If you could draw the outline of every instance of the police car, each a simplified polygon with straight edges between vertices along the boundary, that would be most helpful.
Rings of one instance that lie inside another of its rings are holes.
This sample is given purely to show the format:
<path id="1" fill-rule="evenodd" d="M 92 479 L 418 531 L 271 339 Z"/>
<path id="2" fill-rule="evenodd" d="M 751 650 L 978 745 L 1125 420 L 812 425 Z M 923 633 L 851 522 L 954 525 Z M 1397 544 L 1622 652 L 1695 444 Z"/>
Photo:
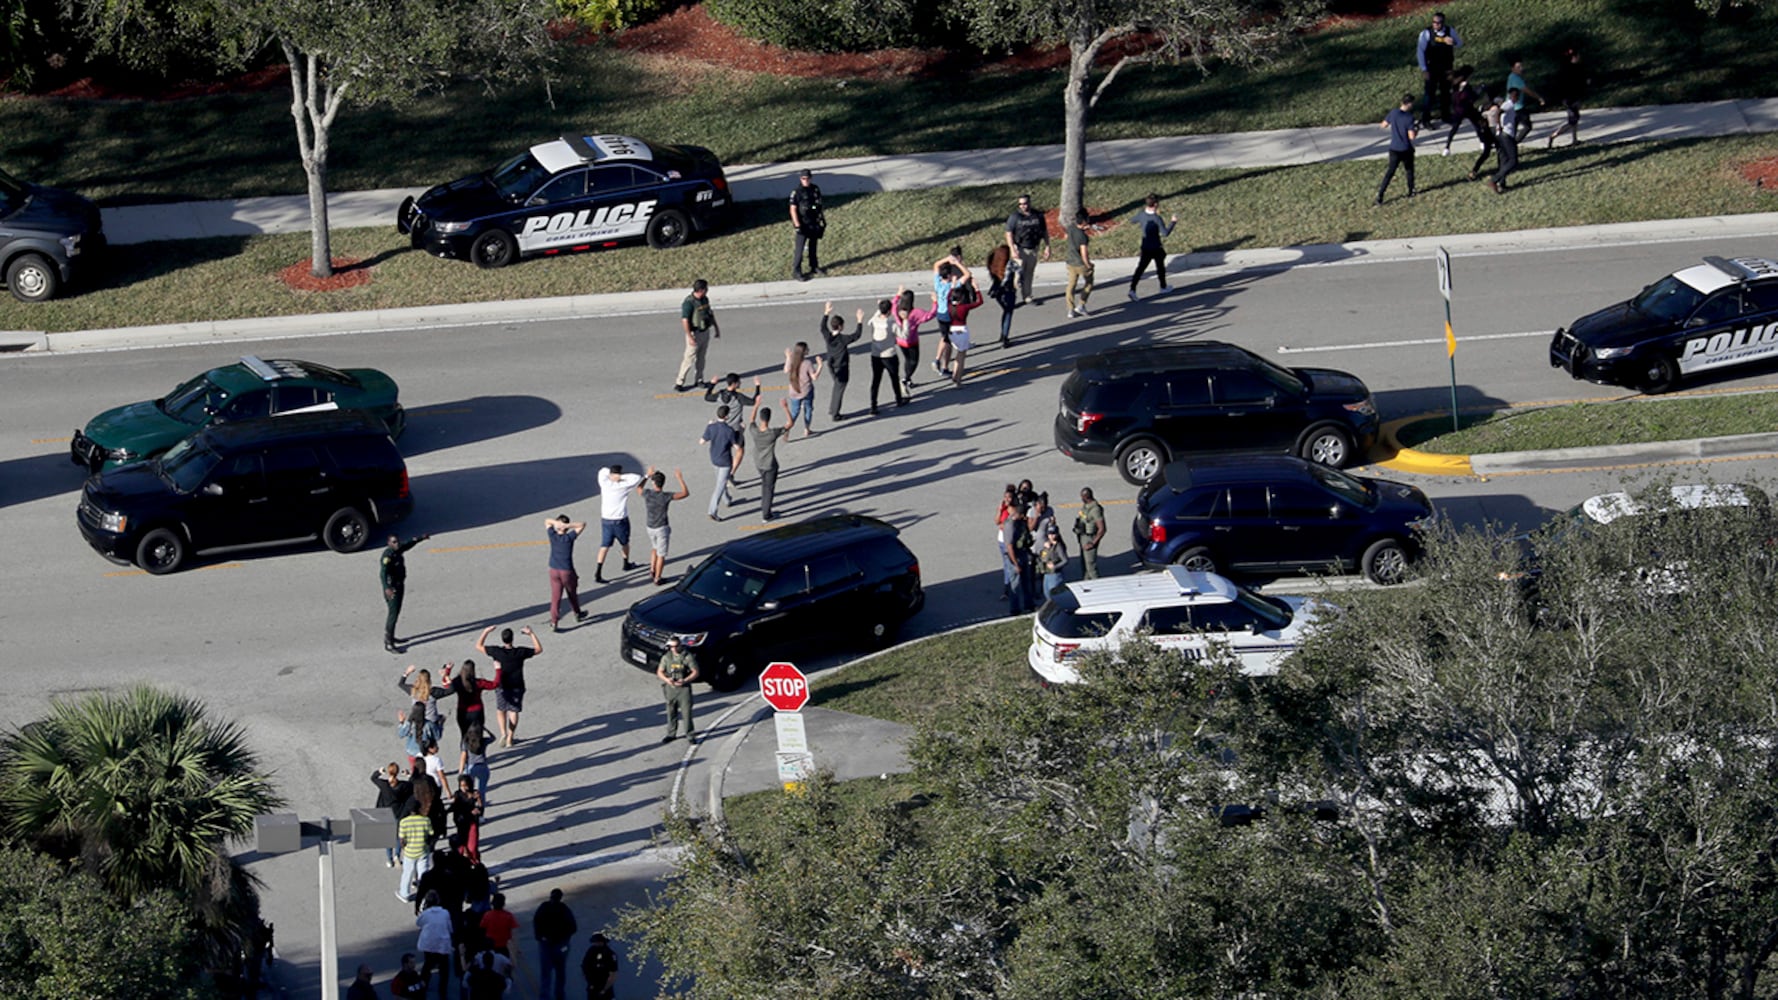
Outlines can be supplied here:
<path id="1" fill-rule="evenodd" d="M 1682 269 L 1648 286 L 1633 299 L 1587 315 L 1556 331 L 1549 348 L 1550 363 L 1579 379 L 1656 393 L 1670 391 L 1683 377 L 1744 364 L 1778 360 L 1778 262 L 1765 257 L 1705 257 L 1700 265 Z"/>
<path id="2" fill-rule="evenodd" d="M 1065 584 L 1036 613 L 1028 656 L 1029 668 L 1045 683 L 1074 683 L 1080 679 L 1073 662 L 1086 651 L 1115 648 L 1138 635 L 1189 660 L 1203 660 L 1214 654 L 1214 647 L 1223 646 L 1239 661 L 1241 673 L 1254 676 L 1276 675 L 1281 661 L 1295 650 L 1318 615 L 1332 612 L 1331 606 L 1311 598 L 1296 596 L 1267 596 L 1248 591 L 1215 574 L 1188 571 L 1175 565 L 1161 572 L 1094 579 Z"/>
<path id="3" fill-rule="evenodd" d="M 566 136 L 532 147 L 492 171 L 461 178 L 404 201 L 398 210 L 397 231 L 410 236 L 413 247 L 440 257 L 471 260 L 483 268 L 498 268 L 527 257 L 603 248 L 640 237 L 656 250 L 684 245 L 692 235 L 726 227 L 733 213 L 733 199 L 720 162 L 711 151 L 698 146 L 654 144 L 627 135 Z"/>

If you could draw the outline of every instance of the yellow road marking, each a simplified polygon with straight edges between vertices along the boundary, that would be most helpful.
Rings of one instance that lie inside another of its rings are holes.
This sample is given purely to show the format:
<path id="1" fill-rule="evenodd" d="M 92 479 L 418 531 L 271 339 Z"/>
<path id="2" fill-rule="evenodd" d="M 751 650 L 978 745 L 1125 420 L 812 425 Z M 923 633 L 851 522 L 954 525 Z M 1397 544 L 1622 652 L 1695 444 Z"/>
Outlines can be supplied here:
<path id="1" fill-rule="evenodd" d="M 67 443 L 72 439 L 68 437 L 62 437 L 58 438 L 47 438 L 31 439 L 30 444 Z"/>

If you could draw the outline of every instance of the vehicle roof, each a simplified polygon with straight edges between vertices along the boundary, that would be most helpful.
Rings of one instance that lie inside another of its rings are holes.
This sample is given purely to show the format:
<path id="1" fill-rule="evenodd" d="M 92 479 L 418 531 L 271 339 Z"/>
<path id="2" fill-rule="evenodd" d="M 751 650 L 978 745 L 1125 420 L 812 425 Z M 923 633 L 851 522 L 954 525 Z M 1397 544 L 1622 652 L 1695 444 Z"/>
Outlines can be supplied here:
<path id="1" fill-rule="evenodd" d="M 343 373 L 327 367 L 293 359 L 264 359 L 251 355 L 241 357 L 238 362 L 210 370 L 205 377 L 217 386 L 236 393 L 277 381 L 318 381 L 336 385 L 351 384 L 351 378 Z"/>
<path id="2" fill-rule="evenodd" d="M 371 435 L 388 438 L 388 428 L 382 421 L 362 411 L 352 410 L 331 410 L 311 413 L 294 413 L 273 417 L 256 418 L 209 426 L 202 433 L 212 448 L 219 451 L 230 451 L 265 443 L 332 437 Z"/>
<path id="3" fill-rule="evenodd" d="M 1298 457 L 1279 454 L 1209 455 L 1176 460 L 1164 467 L 1162 479 L 1167 487 L 1177 494 L 1202 486 L 1217 486 L 1235 483 L 1288 479 L 1303 480 L 1309 463 Z"/>
<path id="4" fill-rule="evenodd" d="M 1703 259 L 1705 264 L 1727 276 L 1732 281 L 1760 281 L 1778 278 L 1778 262 L 1768 258 L 1758 257 L 1746 257 L 1724 258 L 1717 256 L 1707 256 Z"/>
<path id="5" fill-rule="evenodd" d="M 1157 573 L 1145 573 L 1072 582 L 1065 585 L 1073 594 L 1081 612 L 1111 611 L 1188 597 L 1191 603 L 1225 603 L 1235 601 L 1239 588 L 1229 580 L 1217 574 L 1188 571 L 1176 565 Z"/>
<path id="6" fill-rule="evenodd" d="M 1216 341 L 1194 341 L 1189 343 L 1122 347 L 1086 355 L 1077 359 L 1075 367 L 1079 371 L 1097 371 L 1109 376 L 1174 370 L 1195 367 L 1222 368 L 1244 366 L 1251 362 L 1252 354 L 1237 345 Z"/>
<path id="7" fill-rule="evenodd" d="M 1735 506 L 1751 506 L 1754 502 L 1754 489 L 1738 484 L 1687 484 L 1670 487 L 1672 509 L 1691 510 Z M 1626 492 L 1614 492 L 1589 498 L 1580 505 L 1582 512 L 1589 518 L 1599 524 L 1607 524 L 1621 517 L 1650 513 L 1651 507 Z"/>
<path id="8" fill-rule="evenodd" d="M 899 536 L 899 530 L 887 522 L 863 515 L 837 512 L 749 536 L 727 544 L 720 552 L 744 565 L 770 570 L 813 555 L 854 544 L 869 538 Z"/>
<path id="9" fill-rule="evenodd" d="M 566 136 L 530 147 L 530 153 L 549 173 L 554 174 L 571 167 L 589 163 L 626 162 L 649 163 L 655 159 L 653 151 L 645 141 L 634 137 L 612 134 Z"/>

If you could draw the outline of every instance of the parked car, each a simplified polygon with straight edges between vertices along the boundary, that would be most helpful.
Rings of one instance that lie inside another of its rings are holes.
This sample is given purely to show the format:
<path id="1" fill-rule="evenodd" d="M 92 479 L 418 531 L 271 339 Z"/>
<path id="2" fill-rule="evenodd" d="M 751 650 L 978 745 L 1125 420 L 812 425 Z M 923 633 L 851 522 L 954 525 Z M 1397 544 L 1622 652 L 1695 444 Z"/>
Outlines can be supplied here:
<path id="1" fill-rule="evenodd" d="M 1061 387 L 1059 411 L 1054 424 L 1054 443 L 1062 453 L 1083 463 L 1114 464 L 1125 480 L 1138 486 L 1150 482 L 1171 460 L 1189 454 L 1213 452 L 1267 452 L 1296 455 L 1337 469 L 1354 463 L 1376 443 L 1380 421 L 1369 389 L 1354 375 L 1329 369 L 1284 368 L 1233 344 L 1204 341 L 1173 345 L 1116 349 L 1081 357 Z"/>
<path id="2" fill-rule="evenodd" d="M 0 275 L 15 298 L 26 303 L 50 300 L 92 265 L 107 247 L 99 211 L 93 202 L 72 192 L 26 183 L 0 170 Z"/>
<path id="3" fill-rule="evenodd" d="M 1138 635 L 1188 660 L 1204 660 L 1221 646 L 1238 659 L 1242 674 L 1272 676 L 1321 615 L 1333 612 L 1331 606 L 1307 596 L 1265 596 L 1239 587 L 1222 576 L 1171 566 L 1161 572 L 1102 578 L 1070 583 L 1053 593 L 1036 614 L 1027 663 L 1044 683 L 1074 683 L 1080 679 L 1073 664 L 1084 652 L 1114 648 Z"/>
<path id="4" fill-rule="evenodd" d="M 1142 566 L 1178 565 L 1198 572 L 1350 572 L 1358 569 L 1378 584 L 1398 582 L 1421 549 L 1419 533 L 1433 524 L 1434 512 L 1426 494 L 1414 486 L 1352 475 L 1291 456 L 1221 457 L 1178 461 L 1167 466 L 1161 478 L 1140 492 L 1132 528 L 1133 545 Z"/>
<path id="5" fill-rule="evenodd" d="M 698 660 L 704 680 L 719 690 L 732 690 L 774 656 L 787 656 L 799 649 L 828 649 L 836 639 L 889 644 L 903 623 L 922 608 L 924 600 L 917 557 L 898 539 L 899 530 L 882 520 L 853 514 L 835 513 L 760 533 L 725 544 L 670 589 L 639 601 L 630 608 L 621 628 L 620 654 L 626 662 L 653 671 L 670 637 L 677 635 Z"/>
<path id="6" fill-rule="evenodd" d="M 640 238 L 657 250 L 681 246 L 694 234 L 724 229 L 733 220 L 733 199 L 721 163 L 710 150 L 697 146 L 660 144 L 620 134 L 572 135 L 533 146 L 497 168 L 440 185 L 402 203 L 397 214 L 397 231 L 410 237 L 413 246 L 435 256 L 472 261 L 482 268 L 498 268 L 527 257 L 603 248 Z"/>
<path id="7" fill-rule="evenodd" d="M 399 388 L 391 377 L 373 368 L 338 370 L 311 362 L 243 356 L 238 363 L 212 369 L 181 384 L 165 397 L 124 405 L 100 413 L 72 435 L 71 461 L 92 470 L 159 455 L 203 426 L 241 420 L 338 410 L 361 410 L 383 422 L 390 435 L 399 437 L 405 425 L 405 412 L 398 400 Z"/>
<path id="8" fill-rule="evenodd" d="M 1709 256 L 1700 265 L 1684 268 L 1646 287 L 1634 298 L 1589 314 L 1556 331 L 1549 346 L 1549 361 L 1578 379 L 1658 393 L 1673 389 L 1682 379 L 1703 372 L 1778 360 L 1778 260 L 1752 257 L 1726 258 Z"/>
<path id="9" fill-rule="evenodd" d="M 383 422 L 362 412 L 329 412 L 235 422 L 205 427 L 157 458 L 104 469 L 87 479 L 77 513 L 78 528 L 95 551 L 117 562 L 133 562 L 151 574 L 166 574 L 182 568 L 190 553 L 320 538 L 335 552 L 353 552 L 365 546 L 374 530 L 405 518 L 413 508 L 406 467 Z"/>

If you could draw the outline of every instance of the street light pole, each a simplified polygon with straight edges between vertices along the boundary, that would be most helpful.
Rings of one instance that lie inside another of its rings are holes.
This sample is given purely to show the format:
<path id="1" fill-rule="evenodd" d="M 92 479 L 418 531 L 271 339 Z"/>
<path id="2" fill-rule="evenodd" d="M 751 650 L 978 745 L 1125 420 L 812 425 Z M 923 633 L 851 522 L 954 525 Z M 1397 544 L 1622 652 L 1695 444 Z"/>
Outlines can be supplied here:
<path id="1" fill-rule="evenodd" d="M 339 1000 L 339 967 L 337 937 L 337 919 L 335 911 L 335 892 L 332 836 L 323 836 L 319 842 L 319 909 L 322 985 L 322 1000 Z M 321 825 L 324 830 L 332 831 L 331 818 L 323 817 Z"/>
<path id="2" fill-rule="evenodd" d="M 255 817 L 256 850 L 264 854 L 283 854 L 303 850 L 305 838 L 314 837 L 318 852 L 319 915 L 321 960 L 321 993 L 323 1000 L 339 1000 L 339 967 L 334 868 L 334 841 L 336 837 L 350 837 L 354 849 L 391 849 L 397 846 L 396 820 L 392 809 L 352 809 L 350 820 L 337 822 L 326 816 L 317 824 L 303 822 L 294 814 L 266 814 Z"/>

